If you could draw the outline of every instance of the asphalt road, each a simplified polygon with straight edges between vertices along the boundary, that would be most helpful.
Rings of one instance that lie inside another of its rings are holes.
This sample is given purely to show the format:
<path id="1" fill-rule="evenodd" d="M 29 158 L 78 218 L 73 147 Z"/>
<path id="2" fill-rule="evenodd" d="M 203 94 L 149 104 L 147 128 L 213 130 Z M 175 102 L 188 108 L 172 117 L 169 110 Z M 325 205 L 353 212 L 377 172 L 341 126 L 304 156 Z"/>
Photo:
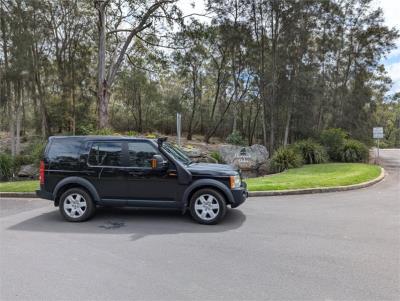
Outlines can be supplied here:
<path id="1" fill-rule="evenodd" d="M 176 212 L 124 209 L 100 210 L 95 218 L 89 222 L 78 224 L 64 222 L 55 208 L 47 201 L 35 199 L 0 200 L 1 215 L 0 220 L 0 300 L 131 300 L 135 299 L 156 300 L 222 299 L 295 300 L 400 300 L 400 150 L 381 151 L 382 161 L 388 174 L 384 181 L 371 187 L 353 191 L 308 195 L 251 198 L 241 207 L 229 211 L 224 222 L 216 226 L 201 226 Z"/>

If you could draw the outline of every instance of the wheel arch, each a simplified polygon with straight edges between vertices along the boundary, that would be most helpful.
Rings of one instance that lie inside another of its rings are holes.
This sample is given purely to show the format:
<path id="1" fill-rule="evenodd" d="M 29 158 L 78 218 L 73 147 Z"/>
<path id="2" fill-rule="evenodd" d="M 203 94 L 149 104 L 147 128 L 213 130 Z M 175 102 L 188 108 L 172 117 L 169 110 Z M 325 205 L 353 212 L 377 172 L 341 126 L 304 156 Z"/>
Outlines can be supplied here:
<path id="1" fill-rule="evenodd" d="M 60 199 L 61 195 L 67 190 L 73 188 L 80 188 L 85 190 L 92 198 L 95 203 L 97 203 L 101 200 L 94 185 L 86 179 L 78 177 L 67 177 L 69 178 L 65 178 L 58 183 L 55 188 L 53 194 L 54 202 L 55 206 L 58 206 Z"/>
<path id="2" fill-rule="evenodd" d="M 199 190 L 208 188 L 209 189 L 213 189 L 217 191 L 223 196 L 224 196 L 227 203 L 227 204 L 231 204 L 234 202 L 232 193 L 228 187 L 222 183 L 216 180 L 212 179 L 200 179 L 191 184 L 185 191 L 183 195 L 183 200 L 184 208 L 186 208 L 193 194 Z"/>

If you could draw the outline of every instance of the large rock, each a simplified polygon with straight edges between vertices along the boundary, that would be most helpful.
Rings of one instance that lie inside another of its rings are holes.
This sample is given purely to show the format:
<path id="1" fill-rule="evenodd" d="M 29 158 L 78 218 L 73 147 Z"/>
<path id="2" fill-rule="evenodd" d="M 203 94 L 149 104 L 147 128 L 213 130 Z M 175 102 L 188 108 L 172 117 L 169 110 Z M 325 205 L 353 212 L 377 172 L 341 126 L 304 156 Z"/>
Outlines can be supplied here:
<path id="1" fill-rule="evenodd" d="M 225 145 L 221 146 L 219 151 L 223 160 L 228 164 L 232 165 L 239 168 L 243 171 L 248 174 L 256 174 L 258 175 L 264 173 L 265 175 L 265 166 L 268 165 L 268 160 L 269 154 L 265 146 L 256 144 L 249 147 L 244 147 L 232 145 Z"/>
<path id="2" fill-rule="evenodd" d="M 186 145 L 182 147 L 182 150 L 186 153 L 188 157 L 193 158 L 201 157 L 203 155 L 201 150 L 197 148 L 190 145 Z"/>
<path id="3" fill-rule="evenodd" d="M 28 164 L 30 165 L 22 165 L 17 175 L 19 177 L 24 177 L 35 178 L 38 176 L 39 172 L 38 168 L 37 166 L 33 164 Z"/>

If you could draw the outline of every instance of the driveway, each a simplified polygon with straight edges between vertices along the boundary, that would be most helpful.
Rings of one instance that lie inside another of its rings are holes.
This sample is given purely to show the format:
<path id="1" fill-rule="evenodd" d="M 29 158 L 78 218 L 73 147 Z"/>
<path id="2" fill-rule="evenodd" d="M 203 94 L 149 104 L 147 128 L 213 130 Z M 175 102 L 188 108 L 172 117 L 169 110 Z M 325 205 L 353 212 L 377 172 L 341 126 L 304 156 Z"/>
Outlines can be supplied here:
<path id="1" fill-rule="evenodd" d="M 158 300 L 253 299 L 294 300 L 398 300 L 400 295 L 400 150 L 381 150 L 381 161 L 387 171 L 387 177 L 380 183 L 365 189 L 343 192 L 308 195 L 251 198 L 243 206 L 229 211 L 224 222 L 216 226 L 203 226 L 192 222 L 190 218 L 173 211 L 123 209 L 99 210 L 95 218 L 86 223 L 76 224 L 64 222 L 55 208 L 47 201 L 36 199 L 1 199 L 0 236 L 0 300 L 131 300 L 135 299 Z"/>

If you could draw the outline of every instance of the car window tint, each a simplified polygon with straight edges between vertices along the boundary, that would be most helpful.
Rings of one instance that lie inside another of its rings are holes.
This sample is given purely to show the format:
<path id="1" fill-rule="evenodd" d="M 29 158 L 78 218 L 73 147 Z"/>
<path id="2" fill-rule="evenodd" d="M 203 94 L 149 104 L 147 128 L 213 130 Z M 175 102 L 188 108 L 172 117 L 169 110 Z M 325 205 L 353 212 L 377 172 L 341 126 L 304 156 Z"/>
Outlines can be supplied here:
<path id="1" fill-rule="evenodd" d="M 129 142 L 128 145 L 129 162 L 129 166 L 134 167 L 151 167 L 151 160 L 154 155 L 159 153 L 155 147 L 148 143 L 144 142 Z"/>
<path id="2" fill-rule="evenodd" d="M 90 165 L 97 166 L 122 166 L 122 142 L 94 142 L 91 147 L 88 161 Z"/>
<path id="3" fill-rule="evenodd" d="M 49 151 L 47 155 L 48 159 L 51 161 L 76 161 L 79 157 L 79 151 L 83 142 L 75 140 L 69 139 L 65 139 L 57 138 L 51 143 Z"/>

